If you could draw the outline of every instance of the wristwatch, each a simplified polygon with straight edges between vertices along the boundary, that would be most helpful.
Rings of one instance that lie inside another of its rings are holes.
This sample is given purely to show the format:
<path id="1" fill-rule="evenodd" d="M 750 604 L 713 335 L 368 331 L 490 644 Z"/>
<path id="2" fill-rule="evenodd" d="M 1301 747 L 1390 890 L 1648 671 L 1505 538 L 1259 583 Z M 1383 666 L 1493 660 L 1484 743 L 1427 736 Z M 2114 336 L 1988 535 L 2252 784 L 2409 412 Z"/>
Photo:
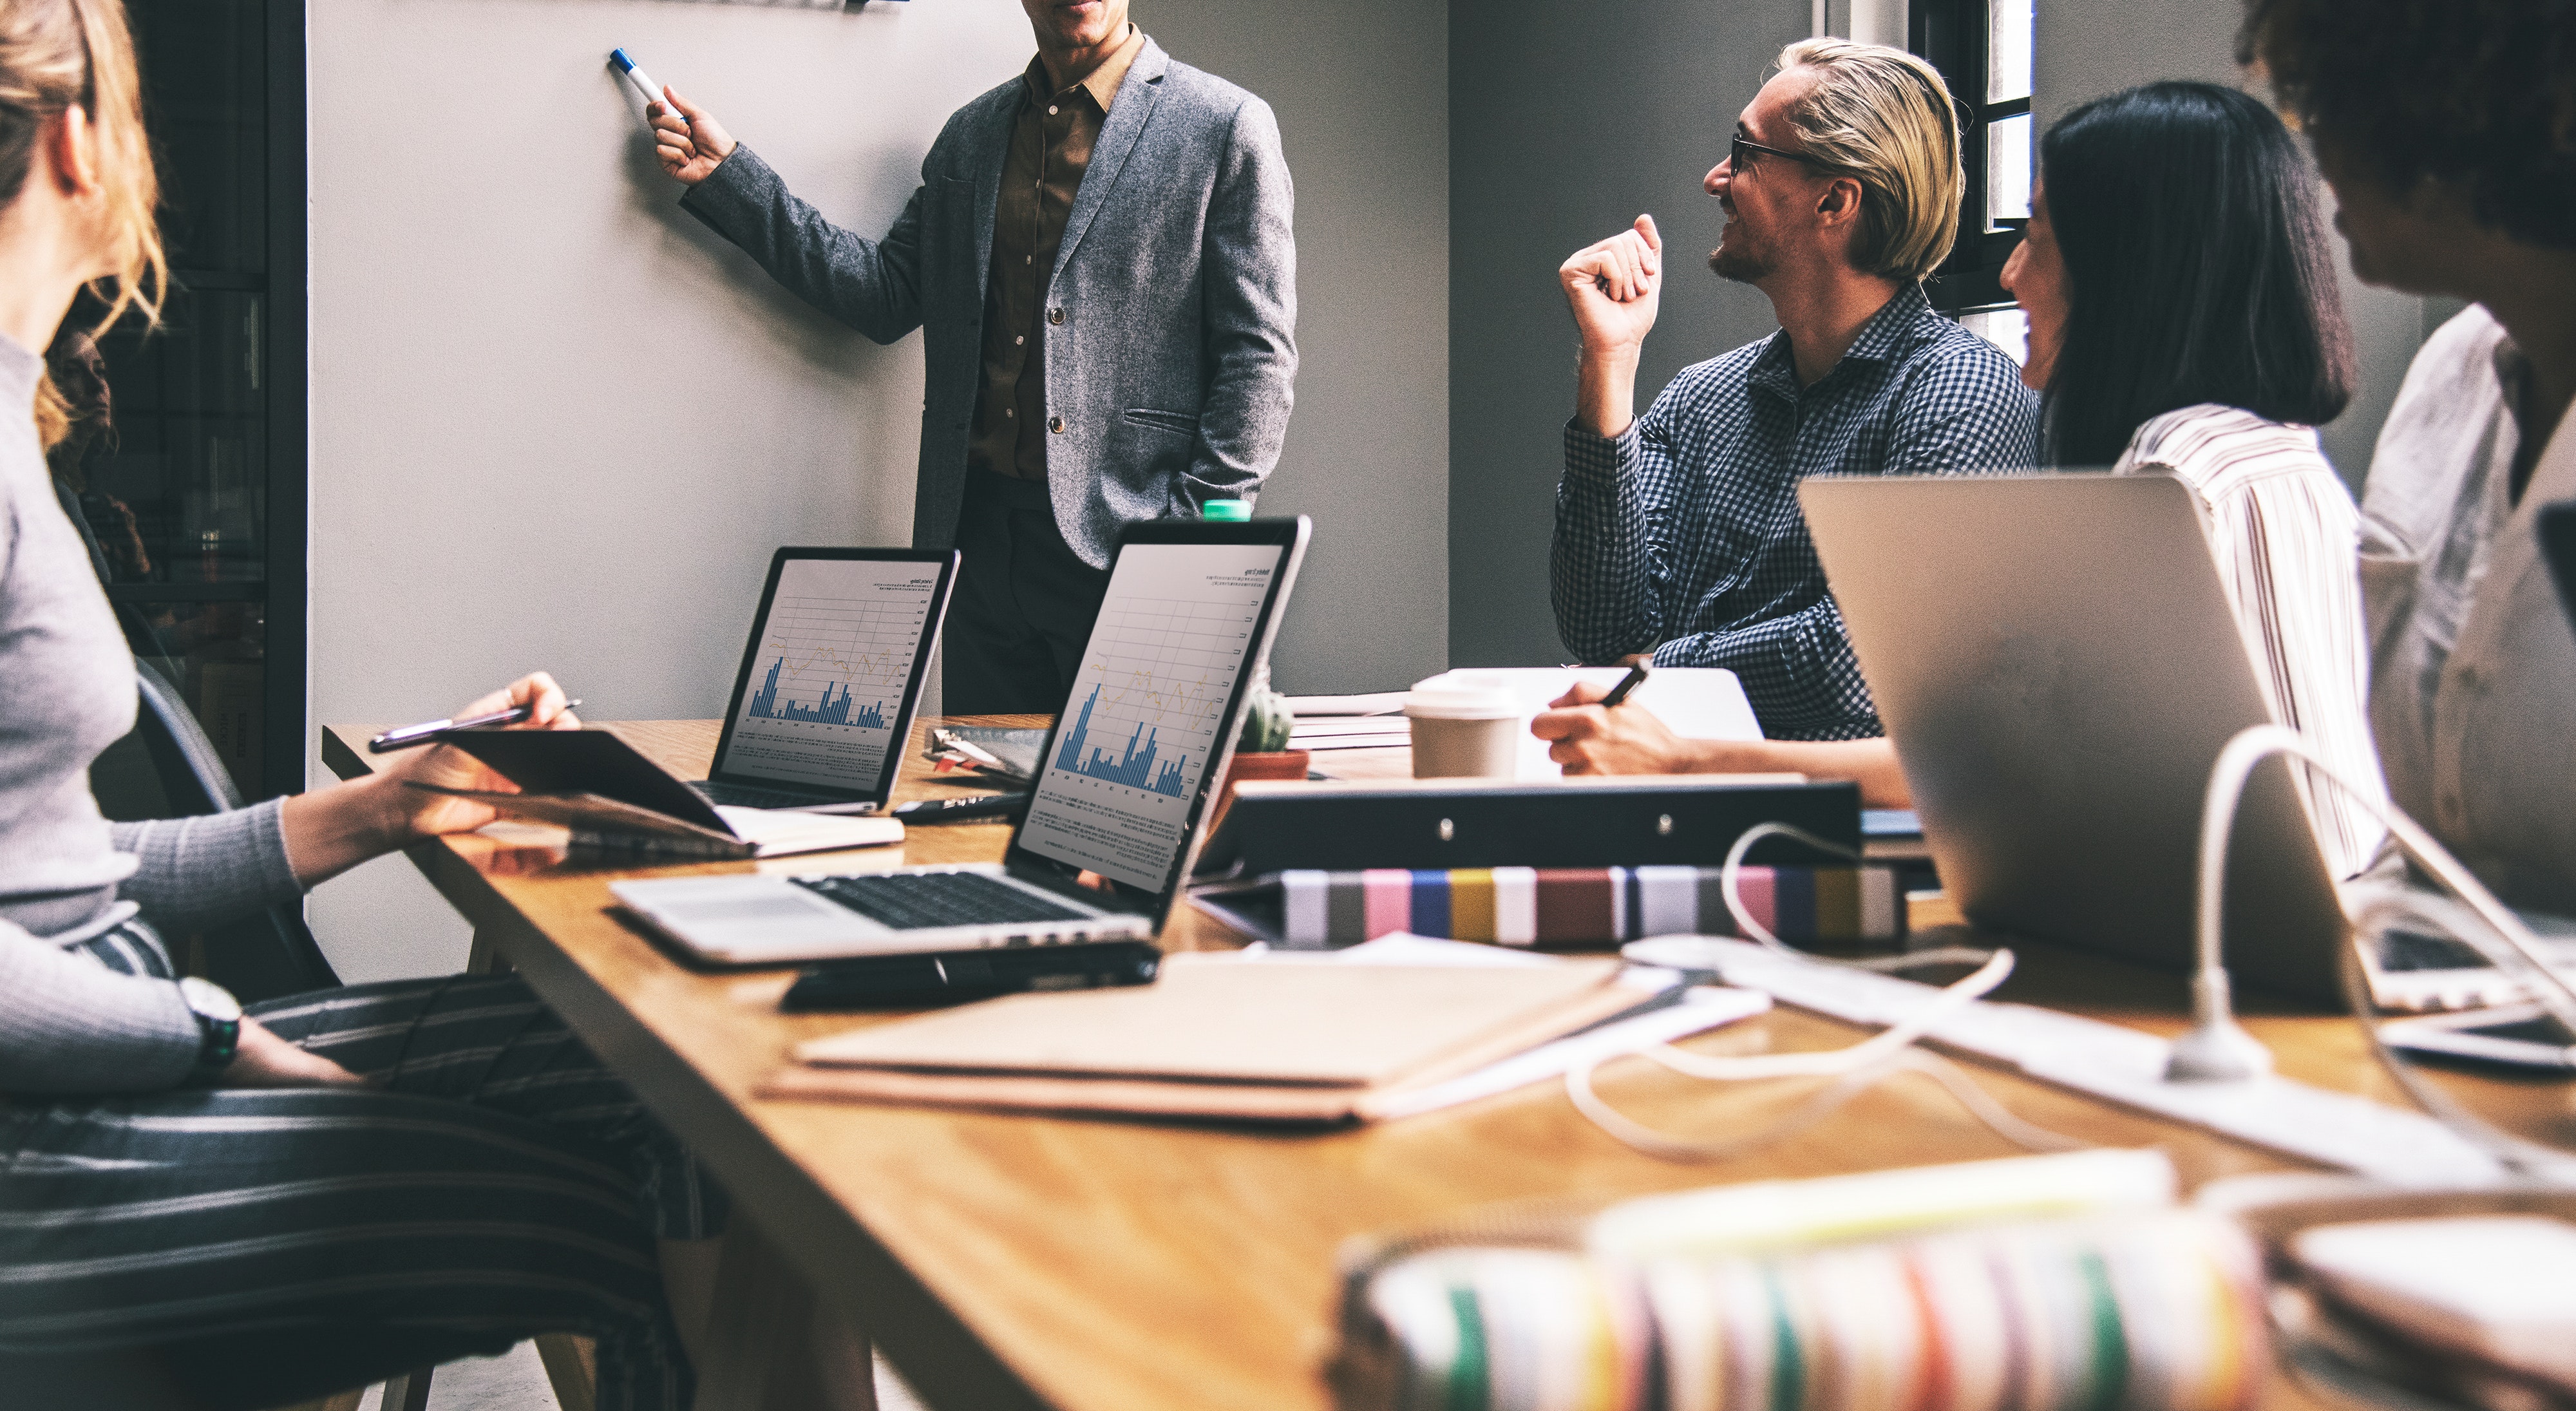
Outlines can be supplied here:
<path id="1" fill-rule="evenodd" d="M 204 979 L 191 976 L 178 981 L 180 992 L 200 1027 L 201 1048 L 191 1076 L 195 1078 L 211 1078 L 229 1066 L 237 1052 L 243 1009 L 232 993 Z"/>

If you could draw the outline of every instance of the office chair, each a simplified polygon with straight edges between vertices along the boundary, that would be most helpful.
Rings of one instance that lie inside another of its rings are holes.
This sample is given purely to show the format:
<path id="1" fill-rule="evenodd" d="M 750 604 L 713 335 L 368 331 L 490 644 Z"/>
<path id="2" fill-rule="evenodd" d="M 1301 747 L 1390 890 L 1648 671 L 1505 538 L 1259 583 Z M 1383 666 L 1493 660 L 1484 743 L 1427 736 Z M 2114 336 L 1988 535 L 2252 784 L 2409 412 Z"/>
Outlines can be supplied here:
<path id="1" fill-rule="evenodd" d="M 150 665 L 137 660 L 139 705 L 136 730 L 105 752 L 92 767 L 93 790 L 105 815 L 119 821 L 185 817 L 231 811 L 243 806 L 242 796 L 211 742 L 175 686 Z M 342 984 L 296 908 L 282 905 L 201 933 L 195 949 L 206 976 L 248 1003 Z"/>

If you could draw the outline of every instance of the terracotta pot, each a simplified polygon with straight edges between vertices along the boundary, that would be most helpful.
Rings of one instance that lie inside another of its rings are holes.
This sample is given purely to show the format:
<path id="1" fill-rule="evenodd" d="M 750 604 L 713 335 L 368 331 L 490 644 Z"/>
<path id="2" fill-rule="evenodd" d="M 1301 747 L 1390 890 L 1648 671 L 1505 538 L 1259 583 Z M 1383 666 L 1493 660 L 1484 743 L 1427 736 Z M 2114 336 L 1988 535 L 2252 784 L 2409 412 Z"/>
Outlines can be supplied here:
<path id="1" fill-rule="evenodd" d="M 1289 750 L 1273 752 L 1238 752 L 1233 756 L 1221 785 L 1210 826 L 1211 833 L 1223 819 L 1233 800 L 1237 783 L 1247 780 L 1306 780 L 1309 770 L 1309 750 Z"/>

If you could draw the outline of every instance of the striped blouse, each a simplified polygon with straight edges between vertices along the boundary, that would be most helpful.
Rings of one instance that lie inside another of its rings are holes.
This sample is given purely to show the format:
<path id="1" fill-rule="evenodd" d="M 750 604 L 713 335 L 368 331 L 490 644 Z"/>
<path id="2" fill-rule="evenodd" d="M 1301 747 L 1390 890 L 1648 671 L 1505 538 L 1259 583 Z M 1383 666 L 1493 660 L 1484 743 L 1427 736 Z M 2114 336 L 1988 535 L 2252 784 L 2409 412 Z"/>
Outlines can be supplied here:
<path id="1" fill-rule="evenodd" d="M 2204 403 L 2165 413 L 2142 423 L 2114 470 L 2118 473 L 2170 472 L 2196 490 L 2224 589 L 2258 668 L 2257 676 L 2276 721 L 2298 732 L 2343 774 L 2376 790 L 2385 789 L 2367 718 L 2368 658 L 2358 578 L 2359 517 L 2356 505 L 2322 454 L 2314 429 L 2271 422 L 2239 408 Z M 2309 788 L 2302 770 L 2298 780 L 2327 864 L 2337 879 L 2353 876 L 2369 862 L 2385 831 L 2372 816 L 2336 790 Z"/>

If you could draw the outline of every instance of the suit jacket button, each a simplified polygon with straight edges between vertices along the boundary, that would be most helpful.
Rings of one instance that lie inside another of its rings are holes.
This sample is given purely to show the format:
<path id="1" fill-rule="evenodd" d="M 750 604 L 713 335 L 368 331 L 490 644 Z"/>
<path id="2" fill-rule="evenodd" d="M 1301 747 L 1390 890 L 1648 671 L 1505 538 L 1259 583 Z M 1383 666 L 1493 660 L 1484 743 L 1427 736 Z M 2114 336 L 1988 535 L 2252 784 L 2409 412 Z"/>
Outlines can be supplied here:
<path id="1" fill-rule="evenodd" d="M 1050 417 L 1048 424 L 1050 432 L 1061 433 L 1065 430 L 1065 422 L 1061 416 Z"/>
<path id="2" fill-rule="evenodd" d="M 1061 325 L 1065 320 L 1065 313 L 1061 306 L 1049 309 L 1048 320 L 1051 325 Z"/>

